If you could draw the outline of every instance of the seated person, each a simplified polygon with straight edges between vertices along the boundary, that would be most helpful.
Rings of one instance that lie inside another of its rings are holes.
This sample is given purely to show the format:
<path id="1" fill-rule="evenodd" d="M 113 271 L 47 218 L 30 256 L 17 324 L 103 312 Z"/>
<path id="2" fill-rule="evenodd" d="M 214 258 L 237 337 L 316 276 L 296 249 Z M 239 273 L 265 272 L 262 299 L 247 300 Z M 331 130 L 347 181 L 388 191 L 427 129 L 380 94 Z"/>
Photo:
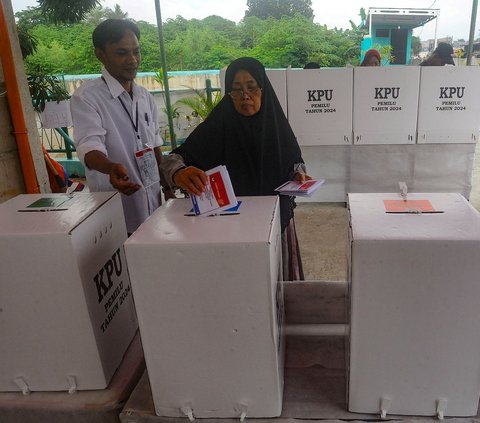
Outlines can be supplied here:
<path id="1" fill-rule="evenodd" d="M 181 146 L 173 150 L 160 166 L 162 173 L 170 185 L 180 188 L 192 194 L 199 195 L 204 191 L 207 180 L 205 171 L 222 164 L 226 166 L 230 176 L 236 196 L 255 196 L 276 195 L 275 188 L 289 180 L 305 181 L 311 178 L 306 174 L 306 170 L 296 138 L 287 120 L 262 64 L 254 58 L 242 58 L 234 61 L 227 67 L 225 79 L 226 94 L 204 122 L 199 125 Z M 298 243 L 293 219 L 294 197 L 280 196 L 280 202 L 284 275 L 285 280 L 299 280 L 304 279 Z"/>

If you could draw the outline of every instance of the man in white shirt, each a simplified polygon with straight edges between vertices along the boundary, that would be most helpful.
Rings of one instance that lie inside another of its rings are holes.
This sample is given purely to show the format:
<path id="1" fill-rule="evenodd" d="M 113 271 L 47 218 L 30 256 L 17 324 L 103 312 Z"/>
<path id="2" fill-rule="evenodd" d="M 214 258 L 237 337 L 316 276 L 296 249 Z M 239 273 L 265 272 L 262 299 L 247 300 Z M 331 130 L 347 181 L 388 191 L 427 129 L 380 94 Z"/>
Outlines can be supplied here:
<path id="1" fill-rule="evenodd" d="M 133 233 L 144 220 L 157 208 L 161 205 L 161 187 L 158 166 L 162 160 L 160 146 L 164 143 L 159 134 L 157 118 L 157 109 L 152 95 L 145 89 L 134 82 L 141 59 L 139 43 L 140 34 L 137 25 L 130 20 L 116 19 L 108 19 L 96 27 L 92 35 L 96 56 L 103 65 L 102 77 L 85 83 L 75 91 L 70 102 L 74 126 L 74 138 L 78 157 L 85 164 L 88 187 L 92 191 L 107 191 L 118 190 L 121 194 L 128 233 Z M 166 198 L 174 198 L 173 192 L 165 184 L 164 193 Z"/>

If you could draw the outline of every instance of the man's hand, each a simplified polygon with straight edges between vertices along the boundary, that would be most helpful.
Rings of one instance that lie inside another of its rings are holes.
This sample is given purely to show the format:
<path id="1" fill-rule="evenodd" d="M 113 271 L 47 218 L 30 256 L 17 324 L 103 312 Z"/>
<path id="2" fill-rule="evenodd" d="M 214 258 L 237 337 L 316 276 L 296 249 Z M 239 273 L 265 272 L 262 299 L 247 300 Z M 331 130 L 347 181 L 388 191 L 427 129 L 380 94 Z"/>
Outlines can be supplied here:
<path id="1" fill-rule="evenodd" d="M 137 191 L 141 186 L 137 184 L 130 182 L 127 170 L 124 165 L 110 161 L 102 152 L 95 150 L 91 150 L 85 156 L 85 163 L 89 168 L 108 175 L 111 185 L 120 192 L 126 195 L 130 195 Z"/>
<path id="2" fill-rule="evenodd" d="M 112 186 L 120 192 L 126 195 L 131 195 L 142 187 L 138 184 L 129 181 L 128 173 L 127 169 L 121 164 L 116 163 L 112 163 L 110 167 L 109 172 L 110 182 Z"/>
<path id="3" fill-rule="evenodd" d="M 299 181 L 297 182 L 303 183 L 308 180 L 311 180 L 312 178 L 310 176 L 303 172 L 299 171 L 294 174 L 293 179 L 295 181 Z"/>
<path id="4" fill-rule="evenodd" d="M 190 166 L 177 171 L 174 175 L 173 181 L 176 186 L 186 191 L 191 194 L 197 195 L 201 195 L 205 190 L 205 186 L 208 185 L 208 179 L 206 174 L 201 170 L 193 166 Z"/>

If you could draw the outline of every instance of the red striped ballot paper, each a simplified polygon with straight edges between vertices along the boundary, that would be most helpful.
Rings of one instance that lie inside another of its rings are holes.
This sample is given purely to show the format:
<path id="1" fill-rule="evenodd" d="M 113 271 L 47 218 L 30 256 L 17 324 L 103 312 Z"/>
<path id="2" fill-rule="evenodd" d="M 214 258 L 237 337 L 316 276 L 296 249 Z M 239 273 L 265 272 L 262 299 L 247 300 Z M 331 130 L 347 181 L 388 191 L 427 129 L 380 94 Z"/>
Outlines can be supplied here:
<path id="1" fill-rule="evenodd" d="M 221 165 L 211 169 L 205 172 L 208 178 L 209 183 L 206 187 L 206 191 L 201 196 L 193 195 L 191 197 L 195 215 L 210 215 L 219 213 L 219 212 L 236 206 L 238 203 L 234 192 L 228 172 L 225 166 Z"/>
<path id="2" fill-rule="evenodd" d="M 276 188 L 275 191 L 279 192 L 280 195 L 303 196 L 309 197 L 326 181 L 323 179 L 316 180 L 312 179 L 304 182 L 294 181 L 289 181 Z"/>

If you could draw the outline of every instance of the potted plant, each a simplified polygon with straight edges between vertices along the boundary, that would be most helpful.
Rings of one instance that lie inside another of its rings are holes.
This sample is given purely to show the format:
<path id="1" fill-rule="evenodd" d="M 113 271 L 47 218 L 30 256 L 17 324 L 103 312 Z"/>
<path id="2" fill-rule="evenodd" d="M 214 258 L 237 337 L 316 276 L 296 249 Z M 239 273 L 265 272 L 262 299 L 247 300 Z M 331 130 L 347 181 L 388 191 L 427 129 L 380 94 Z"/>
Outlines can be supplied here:
<path id="1" fill-rule="evenodd" d="M 70 111 L 69 102 L 70 94 L 64 87 L 60 80 L 55 75 L 46 75 L 38 71 L 28 76 L 29 88 L 33 106 L 36 111 L 40 113 L 42 124 L 45 128 L 55 128 L 71 126 L 72 122 Z"/>

